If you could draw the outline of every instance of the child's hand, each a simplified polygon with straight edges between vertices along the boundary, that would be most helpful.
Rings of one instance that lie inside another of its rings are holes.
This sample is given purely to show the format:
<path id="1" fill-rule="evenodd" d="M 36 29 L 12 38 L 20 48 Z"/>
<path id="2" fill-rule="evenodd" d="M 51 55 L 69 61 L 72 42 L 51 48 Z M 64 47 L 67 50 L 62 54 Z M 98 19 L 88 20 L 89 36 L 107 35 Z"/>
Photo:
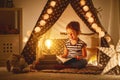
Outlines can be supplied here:
<path id="1" fill-rule="evenodd" d="M 61 58 L 66 58 L 68 56 L 64 54 L 59 56 L 63 57 Z"/>
<path id="2" fill-rule="evenodd" d="M 80 56 L 76 56 L 76 59 L 79 60 L 80 60 Z"/>

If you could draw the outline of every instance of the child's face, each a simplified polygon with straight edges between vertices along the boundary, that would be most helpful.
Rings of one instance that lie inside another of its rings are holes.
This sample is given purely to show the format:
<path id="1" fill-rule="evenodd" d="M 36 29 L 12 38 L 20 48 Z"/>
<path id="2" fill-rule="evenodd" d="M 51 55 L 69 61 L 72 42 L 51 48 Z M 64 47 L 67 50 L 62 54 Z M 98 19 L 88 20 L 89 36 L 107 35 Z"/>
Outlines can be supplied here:
<path id="1" fill-rule="evenodd" d="M 72 40 L 76 40 L 78 35 L 76 31 L 69 28 L 65 31 L 67 31 L 68 38 Z"/>

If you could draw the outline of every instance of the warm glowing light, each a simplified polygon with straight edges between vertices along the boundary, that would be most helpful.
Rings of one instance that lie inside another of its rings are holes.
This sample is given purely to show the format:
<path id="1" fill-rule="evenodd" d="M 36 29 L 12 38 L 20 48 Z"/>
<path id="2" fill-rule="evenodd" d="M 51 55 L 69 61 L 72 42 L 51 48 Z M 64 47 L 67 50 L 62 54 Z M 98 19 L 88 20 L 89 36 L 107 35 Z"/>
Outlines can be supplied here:
<path id="1" fill-rule="evenodd" d="M 36 31 L 34 32 L 40 32 L 41 28 L 40 30 L 40 27 L 36 27 L 34 30 Z"/>
<path id="2" fill-rule="evenodd" d="M 52 41 L 49 39 L 48 38 L 45 42 L 46 47 L 47 47 L 49 50 L 52 44 Z"/>
<path id="3" fill-rule="evenodd" d="M 38 47 L 39 47 L 41 43 L 39 39 L 38 42 Z"/>
<path id="4" fill-rule="evenodd" d="M 24 37 L 23 40 L 24 44 L 25 43 L 28 41 L 28 37 Z"/>
<path id="5" fill-rule="evenodd" d="M 88 18 L 92 16 L 92 13 L 91 12 L 87 12 L 86 15 Z"/>
<path id="6" fill-rule="evenodd" d="M 111 40 L 110 36 L 106 36 L 105 38 L 107 41 L 108 42 L 112 41 Z"/>
<path id="7" fill-rule="evenodd" d="M 97 27 L 96 30 L 96 32 L 100 33 L 102 29 L 100 28 L 102 27 Z"/>
<path id="8" fill-rule="evenodd" d="M 97 29 L 98 25 L 95 23 L 93 23 L 91 27 L 95 30 Z"/>
<path id="9" fill-rule="evenodd" d="M 45 20 L 41 20 L 40 23 L 41 26 L 43 26 L 47 23 L 46 22 Z"/>
<path id="10" fill-rule="evenodd" d="M 32 31 L 27 31 L 27 36 L 30 36 L 31 32 Z"/>
<path id="11" fill-rule="evenodd" d="M 81 0 L 80 3 L 81 7 L 82 6 L 86 4 L 85 0 Z"/>
<path id="12" fill-rule="evenodd" d="M 92 17 L 88 18 L 88 22 L 92 23 L 93 21 L 94 23 L 94 19 L 95 18 Z"/>
<path id="13" fill-rule="evenodd" d="M 47 15 L 46 13 L 43 17 L 44 19 L 48 19 L 49 17 L 48 13 Z"/>
<path id="14" fill-rule="evenodd" d="M 105 32 L 103 31 L 102 31 L 99 33 L 99 37 L 104 37 L 105 36 Z"/>
<path id="15" fill-rule="evenodd" d="M 97 66 L 97 56 L 92 56 L 88 62 L 88 64 L 93 64 L 91 65 Z"/>
<path id="16" fill-rule="evenodd" d="M 88 11 L 89 9 L 89 7 L 88 6 L 84 6 L 83 9 L 84 11 Z"/>
<path id="17" fill-rule="evenodd" d="M 51 14 L 53 12 L 52 8 L 49 8 L 47 11 L 48 14 Z"/>
<path id="18" fill-rule="evenodd" d="M 57 4 L 56 3 L 55 1 L 51 1 L 50 5 L 53 7 Z"/>

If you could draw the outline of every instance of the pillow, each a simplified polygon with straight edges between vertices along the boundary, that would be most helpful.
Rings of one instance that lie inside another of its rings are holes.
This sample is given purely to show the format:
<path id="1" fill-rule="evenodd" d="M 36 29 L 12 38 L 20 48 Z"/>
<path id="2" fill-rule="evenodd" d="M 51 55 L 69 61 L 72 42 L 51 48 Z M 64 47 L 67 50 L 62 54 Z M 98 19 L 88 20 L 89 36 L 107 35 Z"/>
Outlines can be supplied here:
<path id="1" fill-rule="evenodd" d="M 98 47 L 99 50 L 108 56 L 111 57 L 115 54 L 116 51 L 115 50 L 114 45 L 110 45 L 110 47 Z"/>

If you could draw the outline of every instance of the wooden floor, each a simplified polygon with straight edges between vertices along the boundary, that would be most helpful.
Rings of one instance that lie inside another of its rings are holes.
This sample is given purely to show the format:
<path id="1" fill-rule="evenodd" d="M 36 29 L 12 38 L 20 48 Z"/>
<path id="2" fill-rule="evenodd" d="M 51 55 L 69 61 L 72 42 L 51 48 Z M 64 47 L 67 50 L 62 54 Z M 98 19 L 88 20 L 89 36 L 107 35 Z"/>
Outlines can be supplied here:
<path id="1" fill-rule="evenodd" d="M 120 80 L 120 76 L 118 75 L 96 75 L 82 74 L 78 74 L 64 73 L 54 73 L 40 72 L 42 71 L 36 72 L 23 73 L 19 74 L 14 74 L 11 72 L 7 72 L 7 71 L 5 67 L 0 67 L 0 80 Z"/>

